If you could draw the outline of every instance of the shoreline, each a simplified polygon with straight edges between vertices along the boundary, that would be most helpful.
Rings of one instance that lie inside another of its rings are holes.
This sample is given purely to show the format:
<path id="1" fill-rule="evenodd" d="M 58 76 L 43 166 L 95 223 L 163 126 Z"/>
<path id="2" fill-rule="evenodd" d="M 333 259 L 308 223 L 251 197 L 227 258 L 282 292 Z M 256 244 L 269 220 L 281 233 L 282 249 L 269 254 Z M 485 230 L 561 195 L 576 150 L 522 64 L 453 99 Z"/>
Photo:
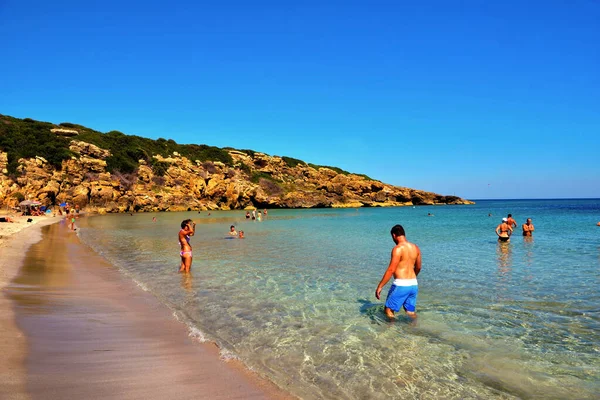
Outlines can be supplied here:
<path id="1" fill-rule="evenodd" d="M 294 397 L 235 360 L 224 361 L 219 358 L 219 348 L 213 343 L 198 343 L 188 336 L 188 326 L 174 319 L 170 309 L 120 274 L 118 270 L 80 241 L 76 234 L 68 230 L 65 223 L 43 227 L 16 233 L 2 245 L 3 279 L 0 283 L 3 294 L 0 298 L 1 319 L 0 324 L 0 350 L 7 361 L 0 371 L 0 397 L 10 399 L 85 397 L 149 399 L 178 398 L 219 398 L 290 399 Z M 51 224 L 61 219 L 46 221 Z"/>
<path id="2" fill-rule="evenodd" d="M 35 223 L 26 223 L 27 217 L 10 217 L 15 219 L 16 223 L 1 223 L 0 228 L 0 251 L 2 255 L 0 259 L 0 350 L 6 363 L 0 363 L 0 398 L 7 399 L 29 399 L 26 389 L 26 370 L 24 365 L 27 349 L 27 339 L 21 330 L 17 327 L 12 302 L 5 294 L 5 290 L 18 273 L 29 247 L 42 239 L 41 228 L 47 225 L 54 224 L 60 221 L 61 217 L 32 217 Z"/>

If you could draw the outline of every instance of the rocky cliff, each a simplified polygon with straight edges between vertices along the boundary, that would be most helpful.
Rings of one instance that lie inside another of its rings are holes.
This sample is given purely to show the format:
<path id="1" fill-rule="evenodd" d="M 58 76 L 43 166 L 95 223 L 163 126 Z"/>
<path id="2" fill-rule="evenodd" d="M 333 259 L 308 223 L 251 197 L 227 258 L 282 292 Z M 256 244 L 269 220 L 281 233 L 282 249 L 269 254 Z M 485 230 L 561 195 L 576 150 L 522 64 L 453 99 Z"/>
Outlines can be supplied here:
<path id="1" fill-rule="evenodd" d="M 302 162 L 292 163 L 281 157 L 247 151 L 227 150 L 233 161 L 230 166 L 218 161 L 191 160 L 175 152 L 166 156 L 154 155 L 148 160 L 139 159 L 137 170 L 131 173 L 108 172 L 106 159 L 112 155 L 110 151 L 74 138 L 69 143 L 70 159 L 64 159 L 58 167 L 41 157 L 19 159 L 16 173 L 9 173 L 7 152 L 0 152 L 0 206 L 13 206 L 23 199 L 37 199 L 45 205 L 54 205 L 64 202 L 78 205 L 82 208 L 102 213 L 107 212 L 210 210 L 224 210 L 250 208 L 372 207 L 435 204 L 471 204 L 471 202 L 455 196 L 445 196 L 413 189 L 388 185 L 361 175 L 342 173 L 326 167 L 311 166 Z"/>

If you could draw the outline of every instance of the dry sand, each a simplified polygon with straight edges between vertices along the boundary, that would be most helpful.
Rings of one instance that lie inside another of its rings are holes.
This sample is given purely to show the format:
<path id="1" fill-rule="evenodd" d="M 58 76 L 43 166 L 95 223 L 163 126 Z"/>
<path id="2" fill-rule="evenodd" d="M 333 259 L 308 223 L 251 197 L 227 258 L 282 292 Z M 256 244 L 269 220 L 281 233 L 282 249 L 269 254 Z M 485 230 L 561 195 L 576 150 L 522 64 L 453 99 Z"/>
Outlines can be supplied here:
<path id="1" fill-rule="evenodd" d="M 39 229 L 28 229 L 14 236 L 0 248 L 4 281 L 12 279 L 11 283 L 2 288 L 4 296 L 0 296 L 0 353 L 4 356 L 0 370 L 0 399 L 55 399 L 76 398 L 129 399 L 286 399 L 293 398 L 268 381 L 247 370 L 238 362 L 221 362 L 216 345 L 193 342 L 189 337 L 187 327 L 175 320 L 166 306 L 125 278 L 112 266 L 80 242 L 75 233 L 68 230 L 64 222 Z"/>

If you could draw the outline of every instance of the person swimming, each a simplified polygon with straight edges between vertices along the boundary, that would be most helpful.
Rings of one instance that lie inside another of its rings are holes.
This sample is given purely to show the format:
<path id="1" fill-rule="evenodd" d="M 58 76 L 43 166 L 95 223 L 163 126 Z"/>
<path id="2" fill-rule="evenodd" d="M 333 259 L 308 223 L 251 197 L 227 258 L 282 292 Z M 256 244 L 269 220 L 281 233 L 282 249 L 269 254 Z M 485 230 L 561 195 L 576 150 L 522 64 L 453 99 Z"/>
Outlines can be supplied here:
<path id="1" fill-rule="evenodd" d="M 239 233 L 235 230 L 235 226 L 231 224 L 229 234 L 231 236 L 237 236 L 238 234 Z"/>
<path id="2" fill-rule="evenodd" d="M 240 230 L 238 236 L 238 238 L 243 239 L 244 237 L 244 231 Z"/>

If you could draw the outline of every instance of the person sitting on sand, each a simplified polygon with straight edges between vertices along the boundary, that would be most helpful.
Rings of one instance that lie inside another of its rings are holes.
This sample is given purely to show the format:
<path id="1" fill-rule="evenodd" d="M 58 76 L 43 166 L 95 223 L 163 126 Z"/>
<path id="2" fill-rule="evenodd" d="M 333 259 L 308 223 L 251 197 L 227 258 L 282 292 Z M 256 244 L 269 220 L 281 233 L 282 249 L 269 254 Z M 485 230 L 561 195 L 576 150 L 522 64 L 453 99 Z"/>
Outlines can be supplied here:
<path id="1" fill-rule="evenodd" d="M 181 229 L 178 234 L 178 238 L 180 243 L 181 248 L 180 252 L 181 260 L 181 264 L 179 272 L 184 272 L 189 273 L 191 268 L 192 260 L 192 248 L 190 242 L 190 237 L 195 235 L 195 228 L 196 224 L 190 219 L 188 219 L 181 222 Z"/>
<path id="2" fill-rule="evenodd" d="M 507 218 L 503 218 L 501 224 L 498 225 L 495 231 L 497 233 L 499 242 L 508 242 L 510 241 L 510 237 L 513 231 L 512 227 L 507 223 Z"/>
<path id="3" fill-rule="evenodd" d="M 534 230 L 534 226 L 533 226 L 531 218 L 526 219 L 526 223 L 522 225 L 523 232 L 523 236 L 531 237 Z"/>
<path id="4" fill-rule="evenodd" d="M 233 236 L 237 236 L 238 234 L 236 230 L 235 231 L 235 227 L 236 226 L 232 225 L 230 227 L 229 235 Z"/>
<path id="5" fill-rule="evenodd" d="M 10 217 L 6 216 L 7 217 L 0 217 L 0 222 L 5 222 L 12 223 L 16 222 Z"/>
<path id="6" fill-rule="evenodd" d="M 238 238 L 243 239 L 244 237 L 244 231 L 240 230 L 239 233 Z"/>

